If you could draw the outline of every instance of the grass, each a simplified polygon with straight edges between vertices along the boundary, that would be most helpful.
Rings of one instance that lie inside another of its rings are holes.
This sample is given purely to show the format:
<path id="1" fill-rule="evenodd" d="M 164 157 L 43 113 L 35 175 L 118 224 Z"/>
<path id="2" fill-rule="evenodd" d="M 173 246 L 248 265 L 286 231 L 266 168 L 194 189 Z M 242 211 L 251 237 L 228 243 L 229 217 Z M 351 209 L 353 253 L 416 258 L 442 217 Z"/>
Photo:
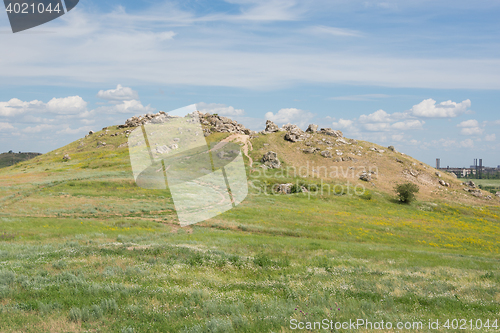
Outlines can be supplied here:
<path id="1" fill-rule="evenodd" d="M 185 228 L 179 228 L 169 191 L 146 191 L 136 186 L 125 163 L 126 150 L 108 150 L 109 159 L 92 160 L 93 151 L 82 151 L 68 163 L 60 162 L 54 153 L 3 170 L 0 175 L 0 331 L 36 332 L 292 332 L 290 320 L 319 321 L 325 318 L 335 321 L 364 318 L 374 321 L 423 321 L 453 318 L 496 320 L 500 311 L 500 263 L 499 259 L 500 209 L 498 205 L 465 205 L 437 200 L 420 200 L 408 205 L 397 204 L 392 196 L 373 189 L 362 195 L 333 192 L 329 195 L 316 191 L 291 195 L 275 195 L 263 189 L 264 184 L 271 186 L 281 180 L 252 173 L 250 179 L 257 184 L 241 205 L 210 220 Z M 304 185 L 317 184 L 319 179 L 299 179 Z M 95 169 L 78 167 L 86 157 L 85 165 L 102 167 Z M 451 331 L 441 327 L 438 332 Z"/>

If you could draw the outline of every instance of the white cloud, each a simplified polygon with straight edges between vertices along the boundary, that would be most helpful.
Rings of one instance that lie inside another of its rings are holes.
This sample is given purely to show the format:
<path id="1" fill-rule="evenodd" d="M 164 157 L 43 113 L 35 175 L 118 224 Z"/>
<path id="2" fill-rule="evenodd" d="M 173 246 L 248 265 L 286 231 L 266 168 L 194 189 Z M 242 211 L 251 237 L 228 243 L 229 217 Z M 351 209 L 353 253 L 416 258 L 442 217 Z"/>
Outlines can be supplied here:
<path id="1" fill-rule="evenodd" d="M 355 101 L 373 101 L 379 99 L 391 97 L 389 95 L 381 94 L 365 94 L 363 95 L 357 95 L 339 96 L 328 98 L 330 100 Z"/>
<path id="2" fill-rule="evenodd" d="M 394 134 L 396 135 L 392 135 L 391 138 L 393 141 L 397 141 L 399 142 L 404 140 L 404 135 L 402 134 Z M 411 140 L 414 141 L 416 140 Z"/>
<path id="3" fill-rule="evenodd" d="M 489 141 L 491 142 L 496 140 L 496 134 L 490 134 L 492 135 L 488 135 L 485 137 L 485 141 Z"/>
<path id="4" fill-rule="evenodd" d="M 413 116 L 421 117 L 438 118 L 451 118 L 456 117 L 466 112 L 471 105 L 471 101 L 468 99 L 460 103 L 452 102 L 451 100 L 440 103 L 436 105 L 436 101 L 432 99 L 426 99 L 420 103 L 413 106 L 410 112 Z"/>
<path id="5" fill-rule="evenodd" d="M 470 119 L 472 120 L 463 121 L 456 126 L 462 128 L 460 133 L 463 135 L 480 135 L 483 133 L 484 129 L 480 127 L 478 121 L 474 119 Z"/>
<path id="6" fill-rule="evenodd" d="M 391 129 L 392 128 L 399 130 L 413 130 L 422 129 L 425 123 L 424 121 L 416 120 L 407 120 L 405 121 L 397 122 L 391 125 Z"/>
<path id="7" fill-rule="evenodd" d="M 143 106 L 141 102 L 137 100 L 130 100 L 128 101 L 124 101 L 119 104 L 115 104 L 107 106 L 103 106 L 99 107 L 92 111 L 88 114 L 90 117 L 93 113 L 102 114 L 111 114 L 122 113 L 141 114 L 150 113 L 155 111 L 155 108 L 153 108 L 149 105 Z"/>
<path id="8" fill-rule="evenodd" d="M 340 37 L 361 37 L 362 35 L 359 31 L 348 29 L 333 27 L 325 26 L 321 25 L 319 26 L 315 26 L 308 29 L 311 32 L 317 34 L 323 34 L 335 36 Z"/>
<path id="9" fill-rule="evenodd" d="M 7 116 L 7 117 L 16 115 L 21 114 L 31 109 L 36 109 L 44 106 L 43 102 L 36 100 L 29 102 L 22 101 L 16 98 L 13 98 L 7 102 L 0 102 L 0 116 Z"/>
<path id="10" fill-rule="evenodd" d="M 118 84 L 116 89 L 112 89 L 104 91 L 105 90 L 100 90 L 97 95 L 99 98 L 111 101 L 117 101 L 136 100 L 138 99 L 138 95 L 137 91 L 135 91 L 128 87 L 123 87 L 122 85 Z"/>
<path id="11" fill-rule="evenodd" d="M 83 100 L 80 96 L 69 96 L 71 97 L 59 98 L 54 98 L 49 101 L 46 105 L 46 110 L 49 112 L 58 114 L 63 115 L 72 115 L 81 113 L 85 111 L 87 106 L 87 102 Z"/>
<path id="12" fill-rule="evenodd" d="M 45 131 L 54 129 L 57 126 L 53 125 L 45 124 L 41 124 L 33 127 L 27 127 L 22 130 L 25 133 L 39 133 Z"/>
<path id="13" fill-rule="evenodd" d="M 362 123 L 387 123 L 392 121 L 391 115 L 387 113 L 383 110 L 379 110 L 369 115 L 361 115 L 358 120 Z"/>
<path id="14" fill-rule="evenodd" d="M 5 130 L 14 129 L 14 128 L 11 124 L 3 122 L 0 122 L 0 130 Z"/>
<path id="15" fill-rule="evenodd" d="M 300 109 L 294 108 L 285 108 L 281 109 L 275 114 L 271 112 L 267 112 L 265 115 L 265 119 L 270 120 L 278 124 L 279 126 L 288 123 L 296 124 L 300 127 L 305 127 L 310 120 L 314 117 L 314 114 Z"/>
<path id="16" fill-rule="evenodd" d="M 460 142 L 460 146 L 464 148 L 473 148 L 474 146 L 474 141 L 471 139 L 467 139 L 465 140 Z"/>
<path id="17" fill-rule="evenodd" d="M 89 132 L 92 128 L 89 126 L 85 126 L 75 129 L 70 128 L 70 126 L 66 125 L 64 129 L 57 131 L 57 134 L 75 134 Z"/>
<path id="18" fill-rule="evenodd" d="M 212 103 L 208 104 L 203 102 L 201 102 L 197 104 L 197 110 L 201 112 L 207 113 L 216 114 L 227 116 L 240 116 L 244 115 L 244 110 L 242 109 L 236 109 L 232 106 L 227 106 L 224 104 Z"/>
<path id="19" fill-rule="evenodd" d="M 351 120 L 349 120 L 343 119 L 342 118 L 337 121 L 332 123 L 332 126 L 335 128 L 339 128 L 343 129 L 352 127 L 353 123 L 355 123 Z"/>

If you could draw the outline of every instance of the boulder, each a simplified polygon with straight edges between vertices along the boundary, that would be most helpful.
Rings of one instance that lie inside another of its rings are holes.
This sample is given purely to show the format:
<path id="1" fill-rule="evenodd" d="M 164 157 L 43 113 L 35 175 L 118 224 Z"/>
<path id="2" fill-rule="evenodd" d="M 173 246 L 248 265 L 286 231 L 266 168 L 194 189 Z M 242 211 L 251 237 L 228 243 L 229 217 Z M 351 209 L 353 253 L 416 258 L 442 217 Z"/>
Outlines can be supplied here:
<path id="1" fill-rule="evenodd" d="M 91 135 L 95 133 L 95 132 L 91 130 L 90 132 L 89 130 L 89 135 Z"/>
<path id="2" fill-rule="evenodd" d="M 326 150 L 325 151 L 321 151 L 320 155 L 321 153 L 321 157 L 322 156 L 326 158 L 332 158 L 332 155 L 330 151 Z"/>
<path id="3" fill-rule="evenodd" d="M 396 157 L 396 162 L 404 164 L 402 163 L 405 163 L 401 160 L 397 158 Z"/>
<path id="4" fill-rule="evenodd" d="M 363 172 L 359 177 L 360 180 L 367 181 L 367 182 L 371 181 L 371 174 L 369 173 Z"/>
<path id="5" fill-rule="evenodd" d="M 287 183 L 285 184 L 276 184 L 273 189 L 275 193 L 289 194 L 291 193 L 291 189 L 293 185 L 293 183 Z"/>
<path id="6" fill-rule="evenodd" d="M 476 188 L 476 187 L 475 183 L 471 180 L 468 182 L 464 182 L 463 185 L 465 185 L 471 188 Z"/>
<path id="7" fill-rule="evenodd" d="M 272 133 L 277 132 L 279 131 L 279 127 L 273 122 L 271 120 L 267 120 L 266 123 L 266 127 L 264 131 L 268 133 Z"/>
<path id="8" fill-rule="evenodd" d="M 335 141 L 340 144 L 352 144 L 348 142 L 342 138 L 338 139 Z"/>
<path id="9" fill-rule="evenodd" d="M 321 149 L 312 147 L 310 148 L 303 149 L 303 152 L 307 154 L 313 154 L 317 152 L 317 151 L 321 151 L 319 150 Z"/>
<path id="10" fill-rule="evenodd" d="M 337 130 L 333 130 L 330 128 L 321 128 L 321 129 L 319 132 L 319 133 L 332 136 L 334 137 L 341 138 L 343 137 L 343 133 L 341 131 Z"/>
<path id="11" fill-rule="evenodd" d="M 500 197 L 500 192 L 496 192 L 495 196 L 496 195 L 498 197 Z"/>
<path id="12" fill-rule="evenodd" d="M 71 156 L 70 158 L 69 154 L 65 154 L 63 157 L 63 160 L 71 160 Z"/>
<path id="13" fill-rule="evenodd" d="M 301 141 L 305 138 L 304 134 L 305 134 L 298 126 L 290 124 L 288 124 L 283 126 L 283 129 L 287 132 L 285 135 L 285 140 L 292 142 L 296 142 Z"/>
<path id="14" fill-rule="evenodd" d="M 388 149 L 393 152 L 397 152 L 397 151 L 394 146 L 390 145 L 392 146 L 388 146 Z"/>
<path id="15" fill-rule="evenodd" d="M 450 185 L 450 184 L 441 179 L 440 178 L 439 183 L 441 186 L 449 187 Z"/>
<path id="16" fill-rule="evenodd" d="M 437 171 L 436 170 L 435 175 L 440 178 L 441 177 L 441 173 Z"/>
<path id="17" fill-rule="evenodd" d="M 307 129 L 306 132 L 309 133 L 315 133 L 317 131 L 318 127 L 318 125 L 312 124 L 310 124 Z"/>
<path id="18" fill-rule="evenodd" d="M 280 168 L 281 166 L 280 162 L 277 156 L 277 153 L 273 152 L 274 151 L 270 151 L 263 155 L 261 162 L 262 163 L 267 167 L 273 169 Z"/>

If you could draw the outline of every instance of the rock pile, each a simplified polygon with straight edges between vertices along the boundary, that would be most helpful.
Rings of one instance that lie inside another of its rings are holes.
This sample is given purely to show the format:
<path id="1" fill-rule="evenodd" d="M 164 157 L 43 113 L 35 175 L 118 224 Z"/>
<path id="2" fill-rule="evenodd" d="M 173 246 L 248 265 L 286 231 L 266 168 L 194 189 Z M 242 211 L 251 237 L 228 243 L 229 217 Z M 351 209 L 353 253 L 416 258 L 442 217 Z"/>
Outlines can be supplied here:
<path id="1" fill-rule="evenodd" d="M 67 161 L 72 159 L 71 158 L 69 155 L 69 154 L 65 154 L 63 157 L 63 160 Z"/>
<path id="2" fill-rule="evenodd" d="M 162 116 L 168 116 L 165 112 L 161 111 L 157 114 L 151 114 L 151 113 L 140 116 L 135 116 L 130 118 L 126 120 L 125 124 L 117 126 L 117 128 L 131 128 L 138 127 L 145 124 L 147 122 L 152 120 L 157 117 Z"/>
<path id="3" fill-rule="evenodd" d="M 310 124 L 307 129 L 306 132 L 309 133 L 316 133 L 318 128 L 318 125 L 312 124 Z"/>
<path id="4" fill-rule="evenodd" d="M 496 192 L 496 196 L 499 197 L 500 197 L 500 192 Z"/>
<path id="5" fill-rule="evenodd" d="M 441 179 L 440 178 L 439 183 L 440 185 L 445 187 L 449 187 L 450 185 L 450 184 Z"/>
<path id="6" fill-rule="evenodd" d="M 277 156 L 277 153 L 272 151 L 270 151 L 265 154 L 264 155 L 261 160 L 261 163 L 267 167 L 273 169 L 280 168 L 281 166 L 280 162 Z"/>
<path id="7" fill-rule="evenodd" d="M 277 132 L 279 131 L 279 127 L 273 122 L 271 120 L 267 120 L 266 123 L 266 127 L 264 131 L 263 130 L 264 134 Z"/>
<path id="8" fill-rule="evenodd" d="M 365 181 L 369 182 L 370 180 L 371 182 L 372 176 L 371 178 L 371 173 L 363 172 L 364 173 L 360 174 L 359 179 Z"/>
<path id="9" fill-rule="evenodd" d="M 283 129 L 287 132 L 285 135 L 285 140 L 292 142 L 295 142 L 302 141 L 309 136 L 308 135 L 306 136 L 304 131 L 301 130 L 298 126 L 290 124 L 288 124 L 283 126 Z"/>
<path id="10" fill-rule="evenodd" d="M 249 135 L 253 133 L 243 125 L 229 118 L 213 114 L 205 113 L 207 114 L 198 113 L 200 118 L 200 122 L 207 127 L 204 128 L 205 136 L 207 136 L 213 132 L 242 134 Z"/>

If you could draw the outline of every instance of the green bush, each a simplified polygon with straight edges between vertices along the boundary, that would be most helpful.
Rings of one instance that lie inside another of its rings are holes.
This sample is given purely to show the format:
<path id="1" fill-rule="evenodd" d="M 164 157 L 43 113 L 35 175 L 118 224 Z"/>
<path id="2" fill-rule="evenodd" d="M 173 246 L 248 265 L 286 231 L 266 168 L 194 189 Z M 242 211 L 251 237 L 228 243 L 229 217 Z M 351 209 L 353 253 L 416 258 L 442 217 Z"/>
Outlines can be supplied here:
<path id="1" fill-rule="evenodd" d="M 400 201 L 401 202 L 406 203 L 410 203 L 415 200 L 415 193 L 419 193 L 419 188 L 416 184 L 409 182 L 405 183 L 396 185 L 395 190 L 396 193 Z"/>

